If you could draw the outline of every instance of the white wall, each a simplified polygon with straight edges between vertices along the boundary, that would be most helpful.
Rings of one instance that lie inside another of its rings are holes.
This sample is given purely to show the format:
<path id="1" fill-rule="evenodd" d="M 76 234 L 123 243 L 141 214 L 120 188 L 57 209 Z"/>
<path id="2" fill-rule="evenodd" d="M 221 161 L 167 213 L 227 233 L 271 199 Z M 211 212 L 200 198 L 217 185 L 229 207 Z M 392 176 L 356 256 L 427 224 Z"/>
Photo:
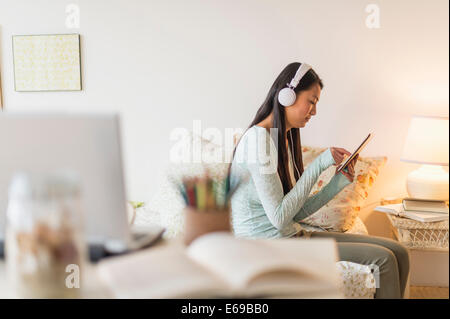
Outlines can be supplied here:
<path id="1" fill-rule="evenodd" d="M 382 197 L 406 194 L 405 185 L 406 174 L 416 167 L 399 161 L 409 119 L 412 114 L 448 116 L 448 0 L 425 0 L 365 1 L 361 0 L 279 1 L 244 0 L 240 1 L 162 0 L 145 1 L 67 0 L 0 0 L 0 61 L 5 110 L 31 110 L 120 111 L 123 117 L 125 159 L 129 198 L 136 200 L 150 199 L 168 159 L 169 134 L 174 127 L 192 127 L 192 119 L 201 119 L 203 127 L 247 127 L 273 81 L 285 65 L 293 61 L 304 61 L 312 64 L 325 83 L 317 115 L 302 132 L 303 144 L 308 145 L 354 148 L 370 130 L 376 136 L 362 155 L 386 155 L 389 160 L 373 189 L 367 203 Z M 81 33 L 83 92 L 24 93 L 14 91 L 11 44 L 11 36 L 17 34 L 73 33 Z M 365 6 L 374 2 L 380 6 L 381 29 L 367 29 Z M 65 8 L 68 3 L 78 4 L 81 12 L 80 29 L 67 29 Z M 364 219 L 376 221 L 384 216 L 364 213 Z"/>

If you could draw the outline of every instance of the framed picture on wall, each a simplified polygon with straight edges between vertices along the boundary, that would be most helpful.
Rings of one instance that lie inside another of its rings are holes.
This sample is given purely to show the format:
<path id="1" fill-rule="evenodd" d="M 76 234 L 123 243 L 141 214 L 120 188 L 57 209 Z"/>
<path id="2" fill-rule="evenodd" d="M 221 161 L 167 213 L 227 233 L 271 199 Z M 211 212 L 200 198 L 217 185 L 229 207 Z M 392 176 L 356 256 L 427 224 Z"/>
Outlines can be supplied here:
<path id="1" fill-rule="evenodd" d="M 12 38 L 14 69 L 14 81 L 15 91 L 78 91 L 82 89 L 81 82 L 80 34 L 55 34 L 53 35 L 14 35 Z"/>

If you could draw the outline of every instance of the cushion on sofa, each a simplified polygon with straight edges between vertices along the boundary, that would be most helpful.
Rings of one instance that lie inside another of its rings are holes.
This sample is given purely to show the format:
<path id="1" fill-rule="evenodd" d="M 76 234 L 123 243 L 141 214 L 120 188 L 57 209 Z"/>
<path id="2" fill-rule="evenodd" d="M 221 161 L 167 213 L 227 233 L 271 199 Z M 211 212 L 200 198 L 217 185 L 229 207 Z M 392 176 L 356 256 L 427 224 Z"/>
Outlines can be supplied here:
<path id="1" fill-rule="evenodd" d="M 338 194 L 328 203 L 321 208 L 315 213 L 301 221 L 302 224 L 319 227 L 327 230 L 343 232 L 351 229 L 364 203 L 368 196 L 369 191 L 376 179 L 380 170 L 387 160 L 387 157 L 359 157 L 355 169 L 355 180 Z M 311 195 L 313 195 L 320 191 L 331 179 L 335 175 L 336 166 L 331 166 L 320 175 L 317 182 L 312 188 Z M 303 161 L 305 168 L 319 155 L 327 148 L 322 148 L 307 146 L 302 146 Z"/>
<path id="2" fill-rule="evenodd" d="M 225 159 L 230 154 L 230 150 L 227 154 L 221 146 L 190 132 L 186 132 L 186 135 L 178 142 L 176 151 L 177 155 L 172 156 L 163 178 L 156 192 L 151 196 L 147 206 L 152 211 L 158 213 L 158 219 L 161 225 L 167 228 L 164 237 L 171 238 L 183 233 L 184 229 L 184 220 L 183 211 L 185 204 L 179 191 L 173 182 L 180 181 L 182 177 L 190 177 L 203 176 L 207 170 L 211 176 L 227 176 L 229 164 Z"/>

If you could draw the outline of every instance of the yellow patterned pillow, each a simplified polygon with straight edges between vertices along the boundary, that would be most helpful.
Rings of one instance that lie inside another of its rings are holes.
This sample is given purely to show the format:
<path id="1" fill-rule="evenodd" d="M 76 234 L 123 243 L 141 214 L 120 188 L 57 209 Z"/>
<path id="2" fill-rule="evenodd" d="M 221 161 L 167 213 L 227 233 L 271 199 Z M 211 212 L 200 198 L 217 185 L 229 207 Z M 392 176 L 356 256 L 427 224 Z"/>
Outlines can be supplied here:
<path id="1" fill-rule="evenodd" d="M 344 232 L 350 229 L 353 225 L 364 203 L 368 196 L 368 192 L 379 173 L 380 168 L 386 163 L 388 157 L 359 157 L 355 169 L 355 177 L 354 182 L 346 187 L 329 202 L 315 213 L 302 220 L 302 223 L 323 228 L 327 230 L 334 231 Z M 318 193 L 331 179 L 335 173 L 336 166 L 332 165 L 319 176 L 318 180 L 312 189 L 310 196 Z M 303 146 L 302 150 L 304 167 L 306 168 L 319 154 L 326 150 L 326 148 Z"/>

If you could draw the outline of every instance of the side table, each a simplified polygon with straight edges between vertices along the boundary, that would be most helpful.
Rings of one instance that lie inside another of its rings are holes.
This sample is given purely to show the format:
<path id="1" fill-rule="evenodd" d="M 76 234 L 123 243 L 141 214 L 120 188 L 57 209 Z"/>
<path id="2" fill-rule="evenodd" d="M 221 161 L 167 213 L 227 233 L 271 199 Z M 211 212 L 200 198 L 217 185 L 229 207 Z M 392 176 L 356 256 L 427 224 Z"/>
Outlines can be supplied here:
<path id="1" fill-rule="evenodd" d="M 410 284 L 413 286 L 428 286 L 449 287 L 449 220 L 425 223 L 406 218 L 393 215 L 387 214 L 394 236 L 397 240 L 408 248 L 410 252 Z M 381 205 L 400 203 L 402 199 L 391 199 L 382 201 Z"/>

